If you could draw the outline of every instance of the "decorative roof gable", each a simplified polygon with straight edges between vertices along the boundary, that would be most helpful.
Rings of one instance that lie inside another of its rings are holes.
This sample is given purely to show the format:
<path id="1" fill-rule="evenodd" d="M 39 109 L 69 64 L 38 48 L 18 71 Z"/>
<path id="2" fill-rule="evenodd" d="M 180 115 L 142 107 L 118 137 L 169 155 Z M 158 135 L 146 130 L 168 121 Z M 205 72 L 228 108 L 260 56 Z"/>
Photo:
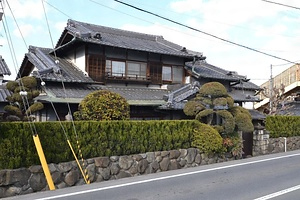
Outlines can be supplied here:
<path id="1" fill-rule="evenodd" d="M 95 82 L 89 77 L 85 76 L 83 72 L 70 61 L 66 58 L 56 57 L 50 54 L 51 49 L 38 47 L 30 46 L 29 51 L 26 55 L 21 66 L 21 70 L 26 65 L 25 60 L 29 59 L 28 60 L 34 67 L 38 71 L 33 71 L 32 74 L 37 77 L 41 76 L 44 81 L 54 81 L 75 82 L 90 83 Z M 30 74 L 21 74 L 21 76 L 26 76 Z"/>

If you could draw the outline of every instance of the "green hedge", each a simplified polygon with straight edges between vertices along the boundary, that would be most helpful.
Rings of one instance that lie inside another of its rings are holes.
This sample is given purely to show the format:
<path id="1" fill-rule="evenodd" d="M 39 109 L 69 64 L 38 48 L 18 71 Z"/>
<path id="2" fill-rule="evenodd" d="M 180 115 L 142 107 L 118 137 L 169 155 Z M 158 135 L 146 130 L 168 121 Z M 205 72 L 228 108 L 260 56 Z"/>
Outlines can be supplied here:
<path id="1" fill-rule="evenodd" d="M 285 137 L 300 136 L 300 116 L 268 116 L 266 119 L 266 128 L 270 133 L 270 137 L 272 138 Z"/>
<path id="2" fill-rule="evenodd" d="M 122 155 L 136 154 L 140 153 L 176 149 L 191 147 L 193 137 L 194 129 L 199 126 L 200 122 L 193 120 L 173 120 L 167 121 L 162 121 L 81 121 L 75 122 L 76 131 L 84 158 L 89 158 L 101 156 Z M 36 129 L 42 144 L 45 155 L 48 163 L 56 163 L 74 160 L 66 140 L 65 133 L 73 145 L 74 150 L 78 151 L 74 130 L 71 122 L 63 122 L 62 125 L 66 131 L 64 132 L 59 122 L 38 122 L 33 124 L 18 122 L 11 122 L 9 123 L 0 123 L 0 169 L 26 167 L 36 164 L 40 164 L 35 148 L 32 136 L 32 129 Z"/>

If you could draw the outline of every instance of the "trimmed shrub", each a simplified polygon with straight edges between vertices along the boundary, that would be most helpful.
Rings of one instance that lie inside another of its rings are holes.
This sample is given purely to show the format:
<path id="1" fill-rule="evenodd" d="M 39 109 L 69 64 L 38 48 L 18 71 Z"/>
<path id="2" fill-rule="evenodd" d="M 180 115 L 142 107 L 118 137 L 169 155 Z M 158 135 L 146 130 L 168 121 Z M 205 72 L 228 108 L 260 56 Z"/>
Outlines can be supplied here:
<path id="1" fill-rule="evenodd" d="M 254 127 L 252 123 L 252 117 L 248 110 L 242 107 L 238 106 L 234 106 L 234 107 L 230 109 L 230 110 L 234 117 L 237 128 L 237 130 L 245 132 L 250 132 L 254 131 Z"/>
<path id="2" fill-rule="evenodd" d="M 227 96 L 229 97 L 226 97 L 229 109 L 230 107 L 231 109 L 234 105 L 234 100 L 231 96 Z"/>
<path id="3" fill-rule="evenodd" d="M 195 127 L 194 138 L 194 139 L 192 143 L 192 146 L 198 148 L 202 153 L 221 152 L 223 149 L 223 140 L 219 133 L 214 129 L 210 126 L 202 123 L 196 128 Z"/>
<path id="4" fill-rule="evenodd" d="M 103 156 L 110 156 L 115 155 L 117 156 L 176 149 L 183 149 L 190 148 L 194 135 L 195 127 L 199 127 L 200 122 L 193 120 L 166 120 L 160 121 L 153 121 L 78 121 L 74 122 L 76 129 L 76 135 L 71 122 L 46 122 L 24 123 L 20 122 L 8 123 L 0 123 L 0 150 L 1 154 L 0 159 L 0 169 L 9 168 L 14 168 L 27 167 L 31 165 L 39 164 L 39 159 L 37 155 L 33 141 L 31 128 L 33 124 L 38 134 L 42 144 L 46 158 L 48 163 L 59 163 L 74 160 L 73 156 L 68 146 L 66 139 L 68 137 L 75 151 L 78 152 L 77 141 L 80 145 L 84 158 L 89 158 Z M 61 126 L 64 126 L 64 132 Z"/>
<path id="5" fill-rule="evenodd" d="M 221 83 L 217 82 L 208 82 L 210 83 L 205 83 L 199 90 L 199 94 L 204 97 L 209 97 L 213 98 L 220 97 L 226 97 L 228 96 L 226 88 Z"/>
<path id="6" fill-rule="evenodd" d="M 207 109 L 205 110 L 204 110 L 200 112 L 196 115 L 195 119 L 199 121 L 203 121 L 203 118 L 207 117 L 207 121 L 210 122 L 212 120 L 213 114 L 214 113 L 213 109 Z"/>
<path id="7" fill-rule="evenodd" d="M 234 132 L 235 126 L 235 122 L 233 117 L 231 113 L 226 110 L 219 110 L 215 112 L 223 119 L 222 121 L 223 121 L 222 123 L 224 124 L 222 124 L 224 128 L 224 132 L 227 134 L 232 134 Z"/>
<path id="8" fill-rule="evenodd" d="M 183 110 L 186 115 L 189 116 L 195 116 L 201 111 L 205 109 L 205 108 L 200 102 L 196 101 L 188 101 L 185 105 Z"/>
<path id="9" fill-rule="evenodd" d="M 213 105 L 216 106 L 224 106 L 228 105 L 227 100 L 227 98 L 221 97 L 217 98 L 216 97 L 213 101 Z"/>
<path id="10" fill-rule="evenodd" d="M 254 130 L 254 125 L 253 127 L 252 121 L 247 114 L 243 113 L 240 113 L 235 116 L 234 117 L 237 128 L 239 131 L 248 132 L 253 132 Z"/>
<path id="11" fill-rule="evenodd" d="M 124 120 L 129 119 L 129 105 L 126 100 L 125 98 L 118 94 L 107 90 L 99 90 L 89 94 L 83 99 L 79 105 L 79 111 L 77 111 L 74 115 L 76 120 Z"/>
<path id="12" fill-rule="evenodd" d="M 270 132 L 270 136 L 271 138 L 286 137 L 300 136 L 300 116 L 267 116 L 266 121 L 266 129 Z"/>

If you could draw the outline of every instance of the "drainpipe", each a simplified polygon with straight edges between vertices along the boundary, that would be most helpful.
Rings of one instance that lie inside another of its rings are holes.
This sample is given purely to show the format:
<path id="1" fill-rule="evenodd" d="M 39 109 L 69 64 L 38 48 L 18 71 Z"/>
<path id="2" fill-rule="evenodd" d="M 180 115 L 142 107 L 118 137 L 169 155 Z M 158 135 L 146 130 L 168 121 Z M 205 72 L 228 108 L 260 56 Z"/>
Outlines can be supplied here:
<path id="1" fill-rule="evenodd" d="M 203 57 L 201 54 L 201 57 L 195 56 L 194 57 L 192 69 L 192 72 L 198 76 L 199 78 L 200 74 L 195 71 L 195 62 L 198 60 L 205 60 L 206 58 L 207 57 Z"/>

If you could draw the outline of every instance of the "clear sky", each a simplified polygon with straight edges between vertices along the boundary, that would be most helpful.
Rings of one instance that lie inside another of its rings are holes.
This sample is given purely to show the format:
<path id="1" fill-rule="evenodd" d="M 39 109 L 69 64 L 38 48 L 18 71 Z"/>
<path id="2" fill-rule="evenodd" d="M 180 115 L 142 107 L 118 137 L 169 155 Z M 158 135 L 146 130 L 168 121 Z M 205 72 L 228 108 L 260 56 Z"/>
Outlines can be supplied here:
<path id="1" fill-rule="evenodd" d="M 4 31 L 3 22 L 0 26 L 0 53 L 9 66 L 13 74 L 9 79 L 14 79 L 17 70 L 21 64 L 29 45 L 42 47 L 53 48 L 45 16 L 46 13 L 54 46 L 58 40 L 69 18 L 84 22 L 150 34 L 161 35 L 166 39 L 192 50 L 203 53 L 208 63 L 231 71 L 235 71 L 242 75 L 246 75 L 253 82 L 259 85 L 270 78 L 270 64 L 274 65 L 273 71 L 275 75 L 293 65 L 282 60 L 274 58 L 239 47 L 206 35 L 183 27 L 148 14 L 123 5 L 112 0 L 44 0 L 44 12 L 42 0 L 11 0 L 7 1 L 1 0 L 5 2 L 4 9 L 5 21 L 8 25 L 8 30 Z M 122 0 L 127 3 L 155 13 L 212 35 L 294 62 L 300 62 L 300 10 L 265 2 L 261 0 L 147 0 Z M 274 0 L 274 2 L 300 7 L 300 0 Z M 13 43 L 16 59 L 10 53 L 6 32 L 9 32 Z M 24 38 L 22 40 L 18 25 Z"/>

